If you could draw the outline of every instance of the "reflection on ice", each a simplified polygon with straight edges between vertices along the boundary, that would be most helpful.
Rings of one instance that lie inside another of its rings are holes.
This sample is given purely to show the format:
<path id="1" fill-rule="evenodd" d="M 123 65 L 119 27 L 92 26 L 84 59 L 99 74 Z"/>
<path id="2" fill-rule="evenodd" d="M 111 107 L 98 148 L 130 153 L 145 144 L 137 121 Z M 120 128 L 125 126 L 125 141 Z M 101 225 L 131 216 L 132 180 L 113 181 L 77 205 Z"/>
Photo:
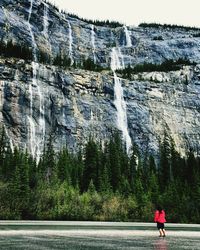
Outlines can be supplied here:
<path id="1" fill-rule="evenodd" d="M 157 250 L 168 250 L 168 247 L 166 239 L 161 238 L 157 240 L 156 240 L 154 244 L 154 249 Z"/>

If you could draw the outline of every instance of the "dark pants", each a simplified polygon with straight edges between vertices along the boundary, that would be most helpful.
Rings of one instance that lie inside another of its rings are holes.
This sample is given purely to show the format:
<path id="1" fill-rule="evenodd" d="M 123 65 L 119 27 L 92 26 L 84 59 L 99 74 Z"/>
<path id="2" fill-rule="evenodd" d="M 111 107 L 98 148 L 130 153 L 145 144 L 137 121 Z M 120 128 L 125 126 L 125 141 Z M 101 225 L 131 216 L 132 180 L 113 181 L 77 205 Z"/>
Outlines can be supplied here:
<path id="1" fill-rule="evenodd" d="M 158 230 L 160 229 L 164 229 L 164 223 L 161 223 L 157 222 L 157 226 Z"/>

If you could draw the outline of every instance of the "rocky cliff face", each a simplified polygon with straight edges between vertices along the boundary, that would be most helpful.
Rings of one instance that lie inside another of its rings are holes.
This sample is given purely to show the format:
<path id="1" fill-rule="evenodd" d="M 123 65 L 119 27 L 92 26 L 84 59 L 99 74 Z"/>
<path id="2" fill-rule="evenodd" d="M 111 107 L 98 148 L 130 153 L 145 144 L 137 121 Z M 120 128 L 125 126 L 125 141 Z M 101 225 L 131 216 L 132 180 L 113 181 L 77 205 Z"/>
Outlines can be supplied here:
<path id="1" fill-rule="evenodd" d="M 181 154 L 191 147 L 198 152 L 200 136 L 200 63 L 200 38 L 193 36 L 196 31 L 185 31 L 181 29 L 176 29 L 128 27 L 123 26 L 115 28 L 96 26 L 69 15 L 58 12 L 54 7 L 40 0 L 35 1 L 15 0 L 1 0 L 0 17 L 0 37 L 5 42 L 11 40 L 16 43 L 21 43 L 29 45 L 33 52 L 33 62 L 20 59 L 0 57 L 0 120 L 4 125 L 12 146 L 17 145 L 23 148 L 27 148 L 36 157 L 40 156 L 47 136 L 52 132 L 55 136 L 54 146 L 58 149 L 67 143 L 72 150 L 79 148 L 87 139 L 90 134 L 104 143 L 115 128 L 120 129 L 128 148 L 131 141 L 136 142 L 142 150 L 147 148 L 155 154 L 158 149 L 159 141 L 165 129 L 173 138 Z M 179 70 L 166 73 L 162 72 L 139 73 L 134 75 L 131 80 L 121 79 L 115 72 L 117 68 L 124 68 L 127 64 L 135 65 L 145 62 L 160 63 L 168 59 L 177 59 L 186 58 L 197 63 L 197 66 L 184 66 Z M 39 64 L 37 56 L 38 49 L 54 57 L 61 52 L 69 57 L 72 61 L 80 62 L 84 58 L 90 58 L 96 63 L 107 69 L 101 72 L 95 72 L 71 68 L 65 70 L 59 67 L 46 64 Z M 163 37 L 157 40 L 156 37 Z"/>

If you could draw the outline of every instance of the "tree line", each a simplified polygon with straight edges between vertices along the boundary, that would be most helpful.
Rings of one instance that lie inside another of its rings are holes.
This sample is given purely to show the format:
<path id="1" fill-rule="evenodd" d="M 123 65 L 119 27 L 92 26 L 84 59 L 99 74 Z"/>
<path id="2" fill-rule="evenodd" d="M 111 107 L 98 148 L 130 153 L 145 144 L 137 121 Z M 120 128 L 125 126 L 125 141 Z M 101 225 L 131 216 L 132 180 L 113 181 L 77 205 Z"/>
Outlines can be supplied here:
<path id="1" fill-rule="evenodd" d="M 168 222 L 177 222 L 200 223 L 200 159 L 190 150 L 184 158 L 176 151 L 174 143 L 170 136 L 165 132 L 164 137 L 160 145 L 159 155 L 156 159 L 148 153 L 139 151 L 136 145 L 133 145 L 131 154 L 127 155 L 125 146 L 122 141 L 119 133 L 114 133 L 104 146 L 90 137 L 83 149 L 75 154 L 70 152 L 66 147 L 56 153 L 52 144 L 53 136 L 49 136 L 44 150 L 38 165 L 31 155 L 16 148 L 12 152 L 5 133 L 3 129 L 0 138 L 0 219 L 38 219 L 61 220 L 141 221 L 152 221 L 154 208 L 158 203 L 165 208 Z"/>
<path id="2" fill-rule="evenodd" d="M 13 40 L 9 40 L 7 43 L 2 40 L 0 42 L 0 55 L 6 57 L 11 58 L 9 57 L 19 58 L 27 60 L 31 60 L 33 59 L 32 54 L 32 49 L 31 49 L 27 46 L 24 44 L 16 44 L 11 41 Z"/>
<path id="3" fill-rule="evenodd" d="M 114 29 L 118 27 L 122 27 L 125 25 L 117 21 L 103 20 L 102 21 L 98 20 L 93 20 L 89 19 L 81 18 L 80 17 L 76 15 L 71 13 L 67 13 L 64 11 L 61 12 L 69 16 L 70 17 L 75 18 L 84 22 L 89 23 L 87 24 L 92 24 L 96 26 L 100 26 L 112 28 Z"/>
<path id="4" fill-rule="evenodd" d="M 74 61 L 72 65 L 71 60 L 67 55 L 63 54 L 65 53 L 60 52 L 54 57 L 53 57 L 47 53 L 38 49 L 36 52 L 37 54 L 37 58 L 39 63 L 53 65 L 57 66 L 62 67 L 65 69 L 73 67 L 74 68 L 78 68 L 93 71 L 99 72 L 103 70 L 105 69 L 101 66 L 97 64 L 90 58 L 83 58 L 79 61 Z M 0 56 L 2 56 L 8 58 L 17 58 L 27 60 L 34 60 L 32 48 L 29 47 L 24 44 L 19 44 L 15 43 L 11 40 L 10 39 L 7 43 L 2 40 L 0 42 Z"/>
<path id="5" fill-rule="evenodd" d="M 86 70 L 100 72 L 103 70 L 109 70 L 96 63 L 90 58 L 82 58 L 78 61 L 74 60 L 72 65 L 70 57 L 61 51 L 54 57 L 43 51 L 38 49 L 36 52 L 37 54 L 37 58 L 39 63 L 53 65 L 61 67 L 65 69 L 72 68 L 78 68 Z M 196 63 L 189 60 L 190 59 L 182 58 L 176 59 L 178 60 L 169 59 L 159 64 L 149 63 L 140 64 L 133 66 L 129 64 L 126 68 L 122 69 L 118 69 L 117 72 L 122 75 L 123 78 L 131 79 L 132 74 L 143 72 L 151 72 L 156 71 L 167 72 L 171 71 L 180 70 L 183 65 L 196 65 Z M 32 48 L 29 47 L 23 44 L 17 44 L 10 40 L 7 43 L 1 40 L 0 45 L 0 55 L 6 57 L 10 58 L 11 57 L 18 58 L 26 60 L 34 60 Z"/>
<path id="6" fill-rule="evenodd" d="M 123 78 L 126 78 L 131 80 L 132 74 L 135 74 L 145 72 L 151 72 L 155 71 L 164 72 L 175 71 L 180 70 L 183 66 L 190 65 L 196 65 L 196 63 L 194 62 L 192 62 L 188 59 L 178 58 L 180 59 L 176 60 L 170 59 L 166 60 L 160 64 L 148 63 L 140 64 L 133 66 L 132 66 L 129 64 L 126 68 L 122 69 L 118 69 L 116 72 L 122 75 Z"/>
<path id="7" fill-rule="evenodd" d="M 167 29 L 165 28 L 174 29 L 181 29 L 185 31 L 199 31 L 200 29 L 200 28 L 196 27 L 185 26 L 181 25 L 170 24 L 166 24 L 152 23 L 141 23 L 137 26 L 144 28 L 160 28 Z"/>
<path id="8" fill-rule="evenodd" d="M 125 24 L 123 24 L 117 21 L 103 20 L 102 21 L 98 20 L 93 20 L 79 17 L 78 15 L 71 13 L 66 12 L 65 10 L 61 10 L 61 13 L 66 15 L 72 18 L 75 18 L 84 22 L 89 23 L 87 24 L 92 24 L 96 26 L 101 26 L 113 28 L 121 27 Z M 46 3 L 58 12 L 60 12 L 59 8 L 57 7 L 55 3 L 51 3 L 51 2 L 45 0 L 45 4 Z"/>

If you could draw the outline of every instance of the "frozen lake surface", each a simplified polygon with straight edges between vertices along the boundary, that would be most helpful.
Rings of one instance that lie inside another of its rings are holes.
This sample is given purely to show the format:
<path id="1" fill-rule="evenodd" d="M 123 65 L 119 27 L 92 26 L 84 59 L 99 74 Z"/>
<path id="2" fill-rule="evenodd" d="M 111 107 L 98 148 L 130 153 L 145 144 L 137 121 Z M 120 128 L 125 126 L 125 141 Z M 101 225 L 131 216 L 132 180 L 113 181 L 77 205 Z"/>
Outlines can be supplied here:
<path id="1" fill-rule="evenodd" d="M 47 250 L 62 249 L 73 250 L 88 249 L 92 250 L 99 249 L 111 249 L 115 250 L 120 249 L 157 249 L 165 250 L 174 249 L 189 249 L 193 250 L 200 249 L 200 225 L 176 224 L 166 223 L 167 237 L 165 238 L 159 238 L 155 223 L 134 223 L 92 222 L 63 222 L 41 221 L 0 221 L 0 249 L 7 250 L 16 249 Z"/>

